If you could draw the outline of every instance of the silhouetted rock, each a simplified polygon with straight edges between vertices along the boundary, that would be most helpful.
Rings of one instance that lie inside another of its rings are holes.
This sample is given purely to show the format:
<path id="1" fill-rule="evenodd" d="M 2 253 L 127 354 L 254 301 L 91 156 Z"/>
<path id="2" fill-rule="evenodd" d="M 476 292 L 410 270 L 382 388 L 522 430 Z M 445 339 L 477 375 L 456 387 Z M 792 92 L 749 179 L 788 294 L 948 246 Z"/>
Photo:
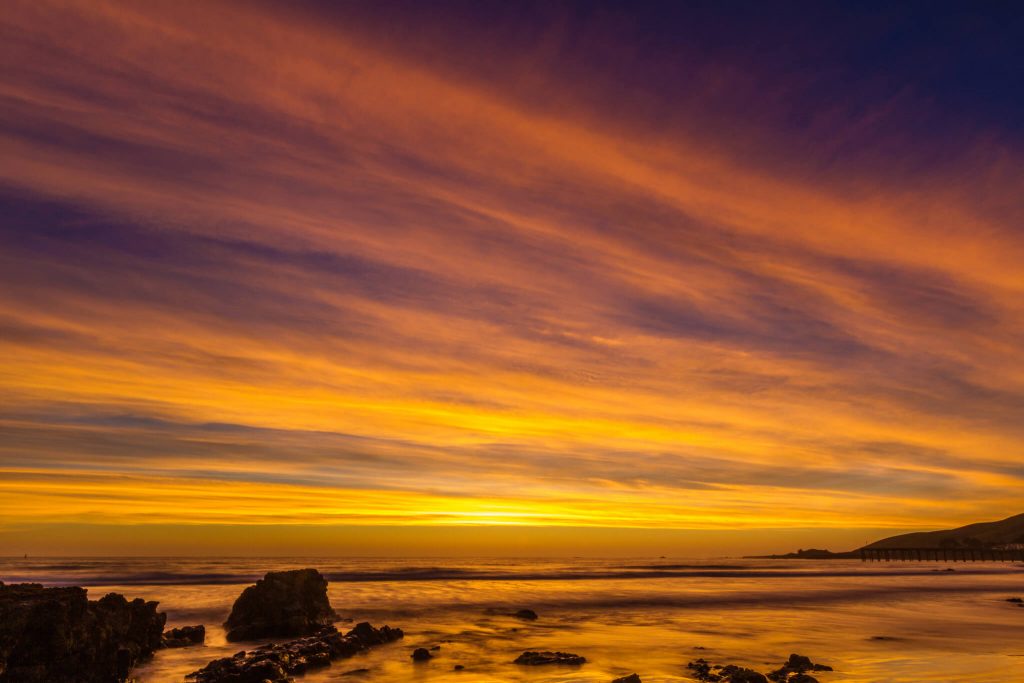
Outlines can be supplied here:
<path id="1" fill-rule="evenodd" d="M 629 675 L 612 680 L 612 683 L 642 683 L 641 679 L 638 674 L 634 673 Z"/>
<path id="2" fill-rule="evenodd" d="M 731 664 L 723 666 L 713 665 L 705 659 L 701 658 L 687 664 L 693 675 L 697 680 L 712 683 L 768 683 L 768 678 L 764 675 L 751 669 Z"/>
<path id="3" fill-rule="evenodd" d="M 688 662 L 687 667 L 698 680 L 705 681 L 712 680 L 710 677 L 712 673 L 712 664 L 703 658 L 698 658 L 698 659 Z"/>
<path id="4" fill-rule="evenodd" d="M 800 683 L 815 683 L 815 679 L 805 673 L 809 671 L 833 671 L 832 667 L 825 665 L 813 663 L 809 657 L 796 654 L 791 654 L 788 660 L 778 669 L 769 673 L 768 678 L 773 681 L 789 683 L 793 681 Z"/>
<path id="5" fill-rule="evenodd" d="M 393 629 L 387 626 L 376 629 L 366 623 L 362 623 L 343 636 L 334 626 L 324 627 L 314 635 L 278 644 L 263 645 L 251 651 L 242 651 L 232 656 L 214 660 L 198 671 L 189 674 L 186 678 L 200 683 L 289 683 L 293 675 L 300 675 L 312 669 L 328 666 L 333 659 L 350 657 L 371 647 L 400 639 L 404 636 L 401 629 Z M 348 674 L 363 672 L 359 670 Z"/>
<path id="6" fill-rule="evenodd" d="M 538 616 L 536 612 L 530 609 L 521 609 L 514 614 L 514 616 L 520 619 L 527 620 L 537 620 Z"/>
<path id="7" fill-rule="evenodd" d="M 805 673 L 798 673 L 792 675 L 786 679 L 786 683 L 819 683 L 818 679 Z"/>
<path id="8" fill-rule="evenodd" d="M 1013 597 L 1005 599 L 1007 602 L 1019 604 L 1024 604 L 1024 598 L 1018 597 Z"/>
<path id="9" fill-rule="evenodd" d="M 465 668 L 464 665 L 460 664 L 455 664 L 457 665 L 454 665 L 453 669 L 457 671 L 463 670 Z"/>
<path id="10" fill-rule="evenodd" d="M 268 573 L 254 585 L 246 588 L 235 602 L 226 624 L 228 641 L 252 640 L 270 637 L 309 635 L 330 624 L 336 616 L 327 598 L 327 581 L 315 568 Z"/>
<path id="11" fill-rule="evenodd" d="M 133 666 L 159 648 L 166 616 L 156 611 L 157 603 L 137 599 L 129 602 L 122 595 L 111 593 L 96 601 L 89 601 L 85 590 L 77 587 L 45 588 L 38 584 L 0 585 L 0 683 L 108 683 L 125 681 Z"/>
<path id="12" fill-rule="evenodd" d="M 361 622 L 348 632 L 347 636 L 355 638 L 363 648 L 368 648 L 401 639 L 404 635 L 401 629 L 393 629 L 386 625 L 379 628 L 375 628 L 367 622 Z"/>
<path id="13" fill-rule="evenodd" d="M 521 654 L 514 662 L 515 664 L 536 666 L 537 665 L 559 664 L 562 665 L 583 665 L 587 660 L 581 656 L 569 653 L 545 651 L 541 652 L 528 651 Z"/>
<path id="14" fill-rule="evenodd" d="M 411 655 L 411 658 L 415 661 L 426 661 L 432 658 L 433 656 L 430 651 L 425 648 L 420 647 L 415 649 Z"/>
<path id="15" fill-rule="evenodd" d="M 175 648 L 203 644 L 205 640 L 205 627 L 202 625 L 186 626 L 165 631 L 162 638 L 162 646 L 166 648 Z"/>
<path id="16" fill-rule="evenodd" d="M 727 665 L 718 670 L 719 681 L 731 683 L 768 683 L 766 676 L 754 670 L 734 665 Z"/>

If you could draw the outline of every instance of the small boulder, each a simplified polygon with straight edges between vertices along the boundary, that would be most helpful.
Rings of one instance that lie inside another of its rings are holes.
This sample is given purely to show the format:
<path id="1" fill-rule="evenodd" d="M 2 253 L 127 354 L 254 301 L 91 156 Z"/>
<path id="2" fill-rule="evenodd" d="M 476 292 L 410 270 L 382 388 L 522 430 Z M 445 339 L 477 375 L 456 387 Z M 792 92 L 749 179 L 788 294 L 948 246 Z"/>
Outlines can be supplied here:
<path id="1" fill-rule="evenodd" d="M 167 648 L 175 648 L 203 644 L 205 640 L 205 627 L 202 625 L 197 625 L 170 629 L 163 633 L 162 642 L 162 647 Z"/>
<path id="2" fill-rule="evenodd" d="M 731 683 L 769 683 L 766 676 L 754 670 L 734 665 L 726 665 L 718 671 L 720 681 Z"/>
<path id="3" fill-rule="evenodd" d="M 612 683 L 642 683 L 641 679 L 637 673 L 633 673 L 629 675 L 612 680 Z"/>
<path id="4" fill-rule="evenodd" d="M 705 659 L 701 658 L 687 663 L 687 668 L 693 672 L 693 677 L 700 681 L 711 683 L 768 683 L 769 678 L 754 670 L 732 664 L 723 666 L 713 665 Z"/>
<path id="5" fill-rule="evenodd" d="M 583 665 L 587 660 L 582 656 L 570 653 L 546 651 L 540 652 L 530 651 L 526 651 L 514 660 L 515 664 L 535 666 L 540 665 L 556 664 L 563 665 Z"/>
<path id="6" fill-rule="evenodd" d="M 703 658 L 697 658 L 699 659 L 688 662 L 687 667 L 694 675 L 697 679 L 703 681 L 710 680 L 712 664 Z"/>
<path id="7" fill-rule="evenodd" d="M 268 573 L 254 585 L 246 588 L 235 602 L 230 615 L 225 623 L 228 641 L 241 641 L 265 638 L 310 635 L 331 624 L 336 616 L 327 598 L 327 581 L 315 568 Z"/>
<path id="8" fill-rule="evenodd" d="M 534 621 L 538 619 L 538 614 L 534 610 L 530 609 L 522 609 L 515 612 L 514 616 L 520 619 Z"/>
<path id="9" fill-rule="evenodd" d="M 460 671 L 464 669 L 464 665 L 460 664 L 456 664 L 455 666 L 454 664 L 453 670 Z"/>
<path id="10" fill-rule="evenodd" d="M 362 647 L 366 648 L 387 643 L 403 638 L 403 633 L 400 629 L 392 628 L 386 625 L 377 629 L 367 622 L 361 622 L 348 632 L 347 636 L 357 640 Z"/>
<path id="11" fill-rule="evenodd" d="M 799 655 L 794 653 L 789 656 L 789 658 L 784 666 L 794 671 L 805 671 L 811 668 L 813 664 L 809 657 Z"/>
<path id="12" fill-rule="evenodd" d="M 795 680 L 804 683 L 814 683 L 814 678 L 805 674 L 809 671 L 832 671 L 832 667 L 826 665 L 813 663 L 809 657 L 796 654 L 791 654 L 788 660 L 778 669 L 769 673 L 767 678 L 778 683 L 789 683 Z M 804 676 L 804 679 L 798 679 L 797 676 Z"/>
<path id="13" fill-rule="evenodd" d="M 434 656 L 425 648 L 421 647 L 415 649 L 411 655 L 412 659 L 417 662 L 426 661 L 432 658 Z"/>
<path id="14" fill-rule="evenodd" d="M 786 683 L 819 683 L 817 679 L 805 673 L 798 673 L 790 676 L 786 681 Z"/>

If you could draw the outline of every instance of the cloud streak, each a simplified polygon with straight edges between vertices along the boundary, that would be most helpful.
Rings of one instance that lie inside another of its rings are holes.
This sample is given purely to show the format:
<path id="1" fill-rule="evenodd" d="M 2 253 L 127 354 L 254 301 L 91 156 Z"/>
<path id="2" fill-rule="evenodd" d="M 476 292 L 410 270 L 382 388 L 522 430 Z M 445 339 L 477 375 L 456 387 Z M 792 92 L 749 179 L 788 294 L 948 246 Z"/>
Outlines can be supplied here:
<path id="1" fill-rule="evenodd" d="M 480 36 L 450 13 L 423 29 L 464 31 L 466 42 L 426 58 L 424 44 L 390 39 L 375 17 L 292 14 L 252 4 L 148 4 L 16 2 L 3 16 L 4 52 L 0 184 L 0 379 L 4 518 L 52 523 L 88 519 L 113 524 L 174 521 L 188 507 L 188 523 L 511 523 L 667 527 L 920 526 L 1016 512 L 1024 435 L 1024 239 L 1019 146 L 1012 137 L 979 136 L 951 162 L 917 175 L 865 155 L 813 175 L 779 150 L 795 140 L 792 130 L 714 124 L 692 104 L 706 97 L 710 109 L 745 104 L 759 92 L 749 76 L 710 62 L 677 100 L 639 97 L 621 108 L 593 106 L 598 93 L 615 85 L 615 69 L 590 67 L 590 80 L 565 80 L 577 57 L 553 58 L 573 17 L 501 67 L 473 56 Z M 878 143 L 877 120 L 900 119 L 905 97 L 884 97 L 874 113 L 821 112 L 810 128 L 842 131 L 843 145 Z M 779 72 L 777 86 L 802 92 L 808 84 Z M 553 61 L 551 73 L 532 81 L 524 69 Z M 821 164 L 814 151 L 795 147 L 806 165 Z M 907 154 L 926 151 L 916 135 L 906 138 Z M 748 157 L 736 155 L 736 138 L 749 142 Z"/>

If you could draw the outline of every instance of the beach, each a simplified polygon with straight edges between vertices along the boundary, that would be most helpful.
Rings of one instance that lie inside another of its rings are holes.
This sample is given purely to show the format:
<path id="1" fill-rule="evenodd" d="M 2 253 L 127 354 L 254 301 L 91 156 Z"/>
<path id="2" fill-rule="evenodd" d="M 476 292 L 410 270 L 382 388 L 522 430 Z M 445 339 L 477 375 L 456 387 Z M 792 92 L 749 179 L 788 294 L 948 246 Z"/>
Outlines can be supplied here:
<path id="1" fill-rule="evenodd" d="M 842 560 L 529 559 L 346 559 L 308 558 L 16 558 L 0 560 L 0 579 L 6 583 L 28 582 L 86 587 L 92 600 L 110 592 L 159 601 L 169 627 L 204 624 L 208 632 L 205 646 L 161 650 L 132 674 L 139 683 L 176 683 L 211 660 L 263 643 L 227 643 L 222 625 L 239 593 L 268 571 L 315 566 L 329 581 L 329 595 L 343 631 L 360 621 L 403 628 L 405 638 L 301 677 L 308 682 L 355 680 L 378 681 L 606 681 L 635 672 L 646 682 L 690 680 L 686 664 L 698 658 L 721 664 L 734 663 L 767 673 L 795 652 L 835 668 L 817 675 L 820 681 L 868 682 L 969 681 L 1017 680 L 1024 650 L 1024 610 L 1006 599 L 1024 593 L 1024 568 L 1012 564 L 870 563 Z M 525 650 L 560 650 L 586 656 L 587 663 L 578 667 L 523 667 L 511 662 Z M 436 648 L 430 661 L 418 663 L 409 658 L 415 647 Z M 520 608 L 537 611 L 536 621 L 515 617 Z"/>

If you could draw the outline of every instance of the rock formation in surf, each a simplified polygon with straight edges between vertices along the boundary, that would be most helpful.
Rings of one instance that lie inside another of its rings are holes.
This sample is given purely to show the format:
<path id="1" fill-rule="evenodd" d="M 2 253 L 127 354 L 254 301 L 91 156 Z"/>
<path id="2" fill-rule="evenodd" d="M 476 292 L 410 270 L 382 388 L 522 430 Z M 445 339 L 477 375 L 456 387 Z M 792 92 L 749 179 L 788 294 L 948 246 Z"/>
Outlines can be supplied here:
<path id="1" fill-rule="evenodd" d="M 170 629 L 164 632 L 162 640 L 162 647 L 169 648 L 177 648 L 203 644 L 205 640 L 205 626 L 201 625 L 197 625 Z"/>
<path id="2" fill-rule="evenodd" d="M 98 600 L 88 601 L 86 590 L 78 587 L 45 588 L 38 584 L 0 584 L 0 683 L 108 683 L 125 681 L 133 667 L 160 647 L 166 616 L 156 611 L 158 603 L 138 599 L 129 602 L 122 595 L 111 593 Z"/>
<path id="3" fill-rule="evenodd" d="M 514 662 L 516 664 L 533 666 L 554 664 L 567 665 L 581 665 L 586 663 L 586 659 L 582 656 L 570 653 L 545 651 L 541 652 L 533 651 L 526 651 L 519 656 Z"/>
<path id="4" fill-rule="evenodd" d="M 308 568 L 297 570 L 269 572 L 254 585 L 246 588 L 235 602 L 229 617 L 225 623 L 228 641 L 254 640 L 269 637 L 285 637 L 310 635 L 331 624 L 336 617 L 327 597 L 327 580 L 315 569 Z"/>
<path id="5" fill-rule="evenodd" d="M 303 674 L 310 670 L 327 666 L 335 659 L 351 657 L 372 647 L 399 640 L 404 635 L 401 629 L 386 626 L 375 628 L 367 623 L 360 623 L 346 634 L 341 634 L 334 626 L 322 627 L 316 634 L 284 643 L 263 645 L 249 652 L 243 651 L 232 656 L 214 660 L 201 669 L 188 675 L 187 680 L 197 683 L 288 683 L 292 681 L 291 676 Z"/>

